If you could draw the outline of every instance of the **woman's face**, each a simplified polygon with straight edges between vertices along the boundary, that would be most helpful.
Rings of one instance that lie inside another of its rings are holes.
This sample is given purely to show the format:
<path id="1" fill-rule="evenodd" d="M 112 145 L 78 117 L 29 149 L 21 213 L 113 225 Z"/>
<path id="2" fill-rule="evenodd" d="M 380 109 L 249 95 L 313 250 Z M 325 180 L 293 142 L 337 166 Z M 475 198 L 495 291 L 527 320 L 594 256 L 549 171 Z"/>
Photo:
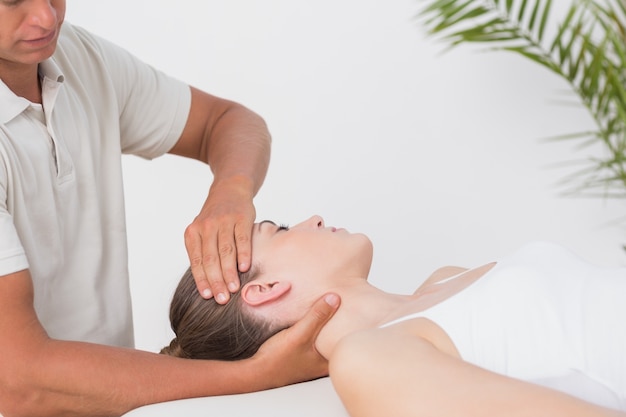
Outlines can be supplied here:
<path id="1" fill-rule="evenodd" d="M 350 233 L 344 229 L 325 226 L 323 219 L 319 216 L 315 216 L 290 228 L 279 226 L 267 220 L 254 225 L 252 261 L 260 266 L 260 274 L 270 279 L 289 280 L 293 289 L 307 288 L 324 291 L 341 284 L 344 280 L 353 278 L 366 279 L 370 269 L 373 251 L 371 241 L 363 234 Z"/>

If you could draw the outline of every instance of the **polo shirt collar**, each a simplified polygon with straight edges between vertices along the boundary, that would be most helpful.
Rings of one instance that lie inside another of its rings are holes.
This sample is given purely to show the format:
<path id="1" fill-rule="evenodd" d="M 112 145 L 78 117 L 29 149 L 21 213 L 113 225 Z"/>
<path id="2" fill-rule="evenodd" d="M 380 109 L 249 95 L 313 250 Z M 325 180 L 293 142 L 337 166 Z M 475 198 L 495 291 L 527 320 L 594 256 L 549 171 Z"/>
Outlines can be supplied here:
<path id="1" fill-rule="evenodd" d="M 5 124 L 7 123 L 25 110 L 30 105 L 30 101 L 13 93 L 4 82 L 0 79 L 0 103 L 3 103 L 0 107 L 0 124 Z"/>
<path id="2" fill-rule="evenodd" d="M 39 73 L 43 78 L 48 79 L 54 82 L 59 83 L 64 83 L 64 76 L 60 69 L 54 60 L 51 58 L 44 61 L 39 64 Z"/>
<path id="3" fill-rule="evenodd" d="M 0 107 L 0 124 L 6 124 L 30 106 L 31 102 L 24 98 L 18 96 L 10 90 L 6 84 L 0 79 L 0 103 L 3 103 Z M 43 77 L 44 81 L 43 84 L 49 83 L 56 84 L 62 84 L 64 81 L 64 76 L 59 68 L 52 58 L 50 58 L 39 64 L 39 74 Z"/>

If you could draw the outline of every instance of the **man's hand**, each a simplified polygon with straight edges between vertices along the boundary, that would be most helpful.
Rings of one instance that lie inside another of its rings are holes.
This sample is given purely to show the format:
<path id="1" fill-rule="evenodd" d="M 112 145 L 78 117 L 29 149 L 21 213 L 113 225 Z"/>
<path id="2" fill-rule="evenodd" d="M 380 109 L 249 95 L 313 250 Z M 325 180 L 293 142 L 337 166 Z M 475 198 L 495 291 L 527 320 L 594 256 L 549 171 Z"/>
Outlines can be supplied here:
<path id="1" fill-rule="evenodd" d="M 301 320 L 291 327 L 278 333 L 263 344 L 253 358 L 262 371 L 262 375 L 268 382 L 270 388 L 282 386 L 314 379 L 328 375 L 328 361 L 315 349 L 315 342 L 320 331 L 336 312 L 340 304 L 340 297 L 333 293 L 328 293 L 317 301 L 306 315 Z"/>
<path id="2" fill-rule="evenodd" d="M 271 137 L 264 121 L 260 116 L 240 104 L 211 95 L 191 86 L 191 105 L 186 125 L 179 139 L 169 153 L 198 160 L 209 165 L 213 174 L 213 182 L 206 201 L 199 214 L 185 231 L 185 242 L 193 275 L 200 293 L 205 298 L 215 297 L 216 301 L 221 304 L 228 302 L 231 293 L 236 292 L 240 287 L 238 270 L 244 272 L 250 268 L 251 256 L 251 238 L 253 223 L 256 215 L 253 199 L 264 181 L 270 159 Z"/>
<path id="3" fill-rule="evenodd" d="M 225 304 L 230 298 L 230 293 L 236 292 L 240 286 L 238 270 L 244 272 L 249 269 L 251 260 L 251 237 L 253 224 L 256 214 L 252 201 L 253 197 L 250 187 L 238 178 L 218 183 L 214 182 L 210 190 L 209 195 L 200 213 L 188 227 L 185 232 L 185 244 L 189 256 L 191 268 L 198 290 L 203 297 L 208 299 L 214 296 L 218 303 Z"/>

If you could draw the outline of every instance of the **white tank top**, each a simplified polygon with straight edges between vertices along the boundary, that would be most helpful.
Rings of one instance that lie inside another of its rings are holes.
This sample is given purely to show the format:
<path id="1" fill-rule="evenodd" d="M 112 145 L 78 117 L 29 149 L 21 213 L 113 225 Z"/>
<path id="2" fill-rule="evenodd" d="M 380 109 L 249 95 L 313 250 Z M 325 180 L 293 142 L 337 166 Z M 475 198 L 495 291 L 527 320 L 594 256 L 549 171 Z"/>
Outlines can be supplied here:
<path id="1" fill-rule="evenodd" d="M 431 308 L 390 322 L 386 326 L 417 317 L 428 318 L 441 327 L 450 337 L 464 360 L 497 373 L 558 389 L 589 401 L 613 408 L 626 410 L 626 268 L 604 268 L 589 264 L 555 243 L 535 242 L 524 247 L 512 255 L 501 260 L 487 273 L 465 289 Z"/>

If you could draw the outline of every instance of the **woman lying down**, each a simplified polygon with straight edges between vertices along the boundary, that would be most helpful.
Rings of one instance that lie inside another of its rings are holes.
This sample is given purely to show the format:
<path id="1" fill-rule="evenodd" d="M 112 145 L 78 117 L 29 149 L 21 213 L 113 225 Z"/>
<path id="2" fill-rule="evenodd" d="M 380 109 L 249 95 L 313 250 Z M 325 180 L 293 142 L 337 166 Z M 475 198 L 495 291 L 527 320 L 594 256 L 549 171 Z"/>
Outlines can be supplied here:
<path id="1" fill-rule="evenodd" d="M 341 296 L 342 306 L 317 337 L 316 347 L 329 362 L 330 379 L 351 417 L 408 416 L 549 416 L 626 416 L 626 268 L 603 268 L 586 263 L 559 246 L 548 243 L 534 243 L 501 260 L 471 269 L 444 266 L 431 275 L 412 295 L 391 294 L 367 283 L 372 257 L 372 244 L 365 235 L 325 226 L 322 217 L 316 216 L 291 228 L 264 221 L 253 226 L 253 268 L 241 276 L 242 288 L 225 307 L 199 296 L 192 276 L 187 271 L 175 292 L 169 317 L 176 337 L 162 353 L 189 358 L 235 360 L 249 357 L 272 335 L 296 322 L 323 293 L 334 292 Z"/>

